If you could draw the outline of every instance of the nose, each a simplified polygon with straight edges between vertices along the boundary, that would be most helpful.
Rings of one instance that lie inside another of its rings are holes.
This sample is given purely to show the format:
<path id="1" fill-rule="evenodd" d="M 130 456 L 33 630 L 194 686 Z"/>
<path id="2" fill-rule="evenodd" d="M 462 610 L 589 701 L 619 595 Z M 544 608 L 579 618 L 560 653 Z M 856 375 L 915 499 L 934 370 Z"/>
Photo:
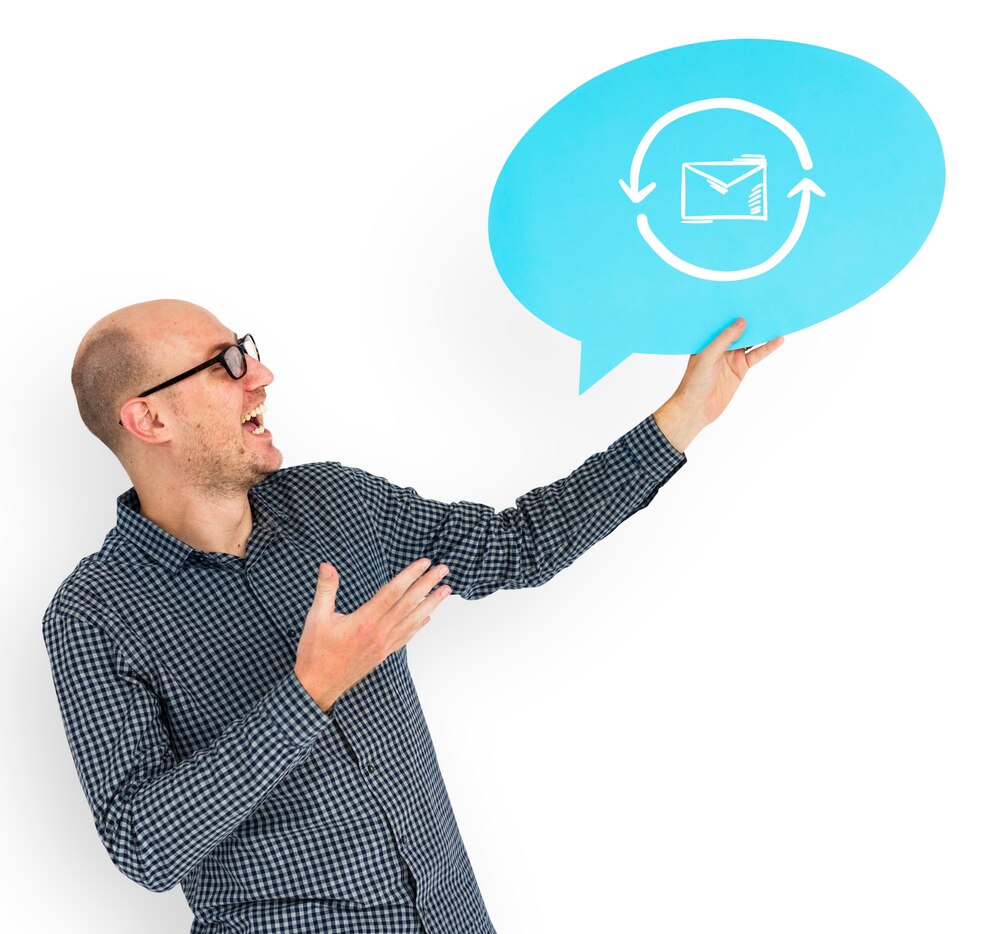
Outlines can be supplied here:
<path id="1" fill-rule="evenodd" d="M 247 367 L 247 371 L 243 378 L 243 382 L 249 387 L 264 386 L 272 382 L 274 378 L 272 372 L 264 365 L 256 359 L 246 355 Z"/>

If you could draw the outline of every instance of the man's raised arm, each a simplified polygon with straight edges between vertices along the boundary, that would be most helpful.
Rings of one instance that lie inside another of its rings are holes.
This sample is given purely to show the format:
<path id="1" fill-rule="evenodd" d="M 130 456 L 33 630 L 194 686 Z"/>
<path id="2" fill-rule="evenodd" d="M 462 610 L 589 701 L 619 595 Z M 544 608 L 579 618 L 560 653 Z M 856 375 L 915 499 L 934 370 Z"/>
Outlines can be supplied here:
<path id="1" fill-rule="evenodd" d="M 413 487 L 401 487 L 361 469 L 336 464 L 342 481 L 352 484 L 369 511 L 391 575 L 423 555 L 450 568 L 446 583 L 463 599 L 479 599 L 497 590 L 536 587 L 552 578 L 631 515 L 649 505 L 661 488 L 686 461 L 684 449 L 696 434 L 723 412 L 749 368 L 781 345 L 781 337 L 748 351 L 727 349 L 743 331 L 746 322 L 741 318 L 719 333 L 699 354 L 691 355 L 682 381 L 668 401 L 601 452 L 593 455 L 569 475 L 516 498 L 515 506 L 498 511 L 487 505 L 465 501 L 446 503 L 421 497 Z"/>

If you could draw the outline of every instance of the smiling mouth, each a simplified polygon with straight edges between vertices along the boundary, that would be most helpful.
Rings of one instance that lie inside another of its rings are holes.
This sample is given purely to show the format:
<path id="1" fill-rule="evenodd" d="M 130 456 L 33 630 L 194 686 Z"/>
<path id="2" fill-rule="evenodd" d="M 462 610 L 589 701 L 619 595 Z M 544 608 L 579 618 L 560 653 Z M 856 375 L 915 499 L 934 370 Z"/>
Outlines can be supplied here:
<path id="1" fill-rule="evenodd" d="M 267 408 L 265 402 L 262 402 L 251 410 L 251 414 L 248 418 L 243 414 L 242 429 L 251 434 L 261 435 L 266 433 L 264 426 L 264 414 Z"/>
<path id="2" fill-rule="evenodd" d="M 255 417 L 242 424 L 242 429 L 247 433 L 253 435 L 261 435 L 268 434 L 269 430 L 262 425 L 257 423 Z"/>

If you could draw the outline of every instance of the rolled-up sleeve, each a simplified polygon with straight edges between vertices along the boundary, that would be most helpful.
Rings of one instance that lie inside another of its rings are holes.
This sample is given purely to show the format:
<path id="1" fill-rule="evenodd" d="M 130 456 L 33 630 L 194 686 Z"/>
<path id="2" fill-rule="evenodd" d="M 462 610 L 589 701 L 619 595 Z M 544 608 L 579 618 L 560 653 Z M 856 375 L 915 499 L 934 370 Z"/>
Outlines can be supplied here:
<path id="1" fill-rule="evenodd" d="M 311 698 L 292 670 L 263 697 L 233 719 L 211 745 L 178 761 L 163 718 L 162 703 L 121 648 L 97 622 L 50 609 L 45 617 L 43 631 L 58 700 L 73 760 L 98 832 L 114 864 L 129 878 L 154 891 L 165 891 L 179 882 L 260 806 L 282 777 L 308 756 L 318 735 L 334 721 Z"/>
<path id="2" fill-rule="evenodd" d="M 381 477 L 353 467 L 342 468 L 358 489 L 371 514 L 392 577 L 421 556 L 447 565 L 450 571 L 444 581 L 463 599 L 478 599 L 500 589 L 514 589 L 540 586 L 566 567 L 635 512 L 645 508 L 687 459 L 669 443 L 651 414 L 604 450 L 591 456 L 567 476 L 517 497 L 514 506 L 498 511 L 488 505 L 465 501 L 445 503 L 422 497 L 414 488 L 398 486 Z"/>

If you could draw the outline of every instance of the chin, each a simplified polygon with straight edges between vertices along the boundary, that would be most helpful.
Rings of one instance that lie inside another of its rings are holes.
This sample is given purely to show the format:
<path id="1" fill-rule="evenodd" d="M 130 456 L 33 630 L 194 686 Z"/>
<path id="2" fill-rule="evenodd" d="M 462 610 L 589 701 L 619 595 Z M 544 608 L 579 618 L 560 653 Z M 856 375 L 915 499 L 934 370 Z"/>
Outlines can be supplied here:
<path id="1" fill-rule="evenodd" d="M 273 448 L 270 454 L 266 459 L 266 466 L 263 468 L 267 475 L 280 469 L 283 461 L 283 454 L 278 449 Z"/>

